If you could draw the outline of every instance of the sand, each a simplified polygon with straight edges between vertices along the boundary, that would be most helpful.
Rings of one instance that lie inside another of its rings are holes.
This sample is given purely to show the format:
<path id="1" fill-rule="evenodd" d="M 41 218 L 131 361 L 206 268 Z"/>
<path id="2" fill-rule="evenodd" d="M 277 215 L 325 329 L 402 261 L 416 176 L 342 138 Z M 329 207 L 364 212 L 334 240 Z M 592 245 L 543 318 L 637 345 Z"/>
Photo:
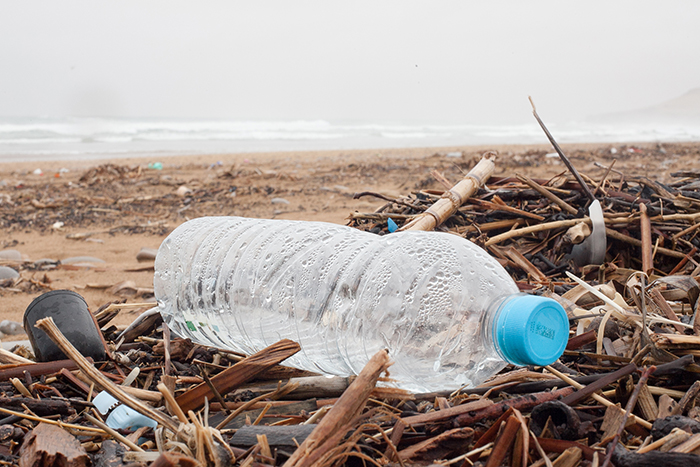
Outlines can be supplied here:
<path id="1" fill-rule="evenodd" d="M 41 162 L 0 164 L 0 210 L 2 214 L 0 250 L 13 249 L 21 252 L 24 262 L 0 262 L 20 270 L 20 279 L 0 286 L 0 318 L 21 322 L 25 310 L 34 298 L 52 289 L 71 289 L 83 295 L 92 311 L 113 301 L 126 299 L 128 303 L 152 302 L 153 261 L 136 261 L 141 248 L 156 249 L 171 230 L 186 220 L 207 215 L 228 215 L 322 221 L 344 224 L 350 212 L 373 212 L 384 203 L 373 197 L 352 198 L 356 192 L 376 192 L 393 198 L 426 188 L 444 189 L 429 172 L 436 170 L 455 183 L 478 161 L 485 150 L 498 151 L 495 176 L 511 176 L 517 173 L 546 179 L 566 171 L 549 145 L 427 148 L 216 155 L 166 158 Z M 564 150 L 579 170 L 596 181 L 603 177 L 606 167 L 615 160 L 614 168 L 628 177 L 643 176 L 663 182 L 672 180 L 671 174 L 681 170 L 700 170 L 700 143 L 648 144 L 598 144 L 564 145 Z M 142 310 L 122 312 L 113 322 L 124 327 Z M 67 257 L 95 257 L 105 262 L 64 263 Z M 35 261 L 46 258 L 55 261 L 54 267 L 37 270 Z M 147 167 L 154 162 L 162 162 L 162 170 Z M 25 339 L 25 335 L 7 336 L 4 340 Z"/>

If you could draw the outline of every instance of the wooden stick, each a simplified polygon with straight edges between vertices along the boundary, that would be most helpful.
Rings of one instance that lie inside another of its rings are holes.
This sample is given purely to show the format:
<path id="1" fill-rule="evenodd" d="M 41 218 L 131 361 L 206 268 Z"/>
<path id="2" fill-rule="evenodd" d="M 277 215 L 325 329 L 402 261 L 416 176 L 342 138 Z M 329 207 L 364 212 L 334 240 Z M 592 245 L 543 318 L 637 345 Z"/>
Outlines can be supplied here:
<path id="1" fill-rule="evenodd" d="M 700 228 L 700 222 L 695 223 L 689 227 L 675 234 L 671 237 L 673 241 L 676 241 L 681 237 L 699 228 Z"/>
<path id="2" fill-rule="evenodd" d="M 167 406 L 171 410 L 181 423 L 189 423 L 184 413 L 180 407 L 177 403 L 173 395 L 168 388 L 165 383 L 159 383 L 157 386 L 158 390 L 162 393 Z"/>
<path id="3" fill-rule="evenodd" d="M 594 195 L 598 193 L 598 191 L 602 191 L 605 196 L 607 196 L 608 195 L 606 190 L 604 189 L 604 185 L 609 174 L 613 167 L 616 162 L 616 159 L 613 159 L 612 163 L 608 166 L 605 173 L 601 179 L 602 180 L 598 183 L 597 183 L 594 191 Z"/>
<path id="4" fill-rule="evenodd" d="M 361 412 L 379 377 L 391 365 L 387 350 L 382 350 L 373 356 L 350 386 L 312 432 L 296 450 L 283 466 L 288 467 L 308 467 L 315 464 L 332 449 L 336 447 L 338 442 L 345 436 L 353 421 Z"/>
<path id="5" fill-rule="evenodd" d="M 592 342 L 596 342 L 597 338 L 597 334 L 595 330 L 592 330 L 570 338 L 565 349 L 570 351 L 578 349 L 583 346 Z"/>
<path id="6" fill-rule="evenodd" d="M 651 232 L 651 224 L 647 210 L 646 205 L 642 203 L 639 205 L 640 217 L 641 243 L 642 253 L 642 271 L 646 274 L 651 274 L 653 270 L 652 243 Z"/>
<path id="7" fill-rule="evenodd" d="M 495 165 L 491 157 L 494 153 L 486 153 L 479 163 L 456 185 L 451 189 L 443 194 L 442 198 L 410 222 L 401 227 L 399 231 L 412 230 L 416 230 L 431 231 L 448 219 L 465 201 L 476 193 L 479 189 L 493 173 L 495 169 Z"/>
<path id="8" fill-rule="evenodd" d="M 682 269 L 689 260 L 697 253 L 698 249 L 697 247 L 693 247 L 691 251 L 686 254 L 682 260 L 670 271 L 668 275 L 670 276 L 675 274 Z"/>
<path id="9" fill-rule="evenodd" d="M 84 414 L 85 418 L 92 423 L 100 428 L 113 437 L 118 441 L 124 444 L 134 451 L 140 452 L 144 452 L 144 449 L 132 442 L 128 439 L 104 423 L 88 414 Z"/>
<path id="10" fill-rule="evenodd" d="M 549 200 L 557 205 L 565 211 L 573 215 L 577 215 L 579 211 L 555 195 L 544 187 L 528 177 L 524 175 L 518 174 L 516 172 L 516 177 L 521 181 L 529 186 Z"/>
<path id="11" fill-rule="evenodd" d="M 470 198 L 467 202 L 480 206 L 496 211 L 508 212 L 514 214 L 524 217 L 530 218 L 539 221 L 546 219 L 544 217 L 527 211 L 525 211 L 505 205 L 478 199 Z"/>
<path id="12" fill-rule="evenodd" d="M 463 234 L 471 232 L 487 232 L 493 230 L 509 228 L 515 227 L 520 225 L 524 223 L 524 219 L 519 218 L 517 219 L 509 219 L 480 224 L 474 224 L 467 226 L 456 226 L 455 231 L 460 234 Z"/>
<path id="13" fill-rule="evenodd" d="M 299 344 L 288 339 L 284 339 L 244 359 L 218 374 L 211 379 L 212 384 L 216 387 L 220 394 L 224 395 L 249 380 L 268 368 L 277 364 L 298 352 L 301 348 Z M 205 397 L 212 401 L 214 394 L 206 383 L 201 383 L 175 399 L 185 413 L 203 406 Z"/>
<path id="14" fill-rule="evenodd" d="M 611 238 L 628 243 L 634 245 L 638 247 L 642 247 L 642 241 L 639 240 L 620 233 L 613 229 L 607 228 L 606 231 L 606 235 Z M 686 254 L 682 252 L 661 247 L 657 247 L 657 252 L 665 255 L 666 256 L 678 258 L 685 258 Z"/>
<path id="15" fill-rule="evenodd" d="M 547 277 L 533 264 L 528 260 L 518 251 L 513 247 L 505 249 L 504 254 L 520 268 L 533 278 L 534 281 L 538 282 L 542 282 L 546 281 Z"/>
<path id="16" fill-rule="evenodd" d="M 591 221 L 589 217 L 583 217 L 583 218 L 558 221 L 530 226 L 509 231 L 493 237 L 486 242 L 485 246 L 495 245 L 511 238 L 520 237 L 532 233 L 563 228 L 567 228 L 582 222 L 590 225 Z"/>
<path id="17" fill-rule="evenodd" d="M 77 367 L 73 361 L 69 360 L 61 360 L 57 361 L 36 363 L 32 362 L 26 364 L 8 365 L 3 366 L 0 370 L 0 381 L 6 381 L 14 377 L 23 377 L 25 372 L 29 373 L 32 377 L 36 377 L 49 374 L 56 373 L 65 368 L 69 371 L 77 369 Z"/>
<path id="18" fill-rule="evenodd" d="M 59 426 L 68 429 L 80 430 L 102 434 L 105 432 L 102 430 L 97 428 L 78 425 L 47 419 L 23 413 L 10 410 L 0 407 L 0 412 L 38 422 L 51 424 Z"/>
<path id="19" fill-rule="evenodd" d="M 695 381 L 690 387 L 681 399 L 676 407 L 672 410 L 672 415 L 681 415 L 686 412 L 686 411 L 693 402 L 700 392 L 700 381 Z"/>
<path id="20" fill-rule="evenodd" d="M 565 155 L 560 147 L 546 127 L 543 121 L 542 121 L 537 113 L 534 102 L 530 96 L 529 99 L 533 110 L 533 114 L 557 153 L 566 166 L 580 185 L 583 192 L 589 198 L 590 202 L 596 199 L 590 189 L 578 172 Z"/>
<path id="21" fill-rule="evenodd" d="M 36 321 L 35 326 L 45 332 L 48 336 L 63 352 L 67 356 L 74 361 L 84 374 L 99 387 L 107 392 L 121 402 L 142 414 L 154 420 L 173 432 L 176 433 L 178 429 L 178 425 L 170 418 L 159 412 L 152 409 L 139 400 L 125 392 L 123 388 L 119 387 L 107 378 L 88 361 L 65 337 L 58 328 L 51 317 Z"/>
<path id="22" fill-rule="evenodd" d="M 490 399 L 481 399 L 470 402 L 442 410 L 437 410 L 413 416 L 402 418 L 402 422 L 406 425 L 415 426 L 427 423 L 432 423 L 455 417 L 465 413 L 483 409 L 494 404 Z"/>
<path id="23" fill-rule="evenodd" d="M 291 381 L 288 381 L 283 388 L 279 382 L 277 389 L 269 393 L 262 394 L 255 398 L 245 402 L 228 415 L 226 418 L 217 425 L 216 429 L 221 430 L 236 417 L 245 411 L 251 408 L 264 399 L 273 400 L 283 396 L 292 391 L 299 385 Z"/>
<path id="24" fill-rule="evenodd" d="M 635 406 L 639 394 L 642 386 L 645 385 L 649 377 L 654 371 L 656 367 L 652 366 L 644 370 L 637 384 L 626 405 L 624 418 L 621 422 L 617 432 L 614 438 L 608 447 L 608 452 L 602 467 L 607 467 L 611 461 L 614 450 L 626 426 L 626 422 Z"/>
<path id="25" fill-rule="evenodd" d="M 575 388 L 580 390 L 584 388 L 584 386 L 578 383 L 571 378 L 564 374 L 556 370 L 550 366 L 546 366 L 547 370 L 559 377 L 561 379 Z M 599 395 L 593 392 L 590 396 L 600 403 L 607 407 L 616 405 L 610 401 Z M 651 423 L 635 415 L 631 414 L 630 417 L 633 417 L 636 423 L 650 430 L 652 427 Z"/>
<path id="26" fill-rule="evenodd" d="M 487 460 L 486 467 L 495 467 L 500 466 L 503 461 L 510 450 L 515 440 L 517 433 L 521 426 L 519 421 L 516 416 L 512 415 L 506 420 L 503 430 L 496 440 L 494 444 L 492 452 Z"/>
<path id="27" fill-rule="evenodd" d="M 607 374 L 596 381 L 586 386 L 582 386 L 577 392 L 563 398 L 561 402 L 571 406 L 587 398 L 598 391 L 612 383 L 616 382 L 621 378 L 630 374 L 637 370 L 637 366 L 634 364 L 629 364 L 614 372 Z"/>
<path id="28" fill-rule="evenodd" d="M 667 435 L 648 445 L 641 448 L 636 451 L 637 454 L 641 454 L 655 450 L 663 446 L 667 443 L 672 443 L 681 444 L 675 442 L 679 439 L 683 440 L 681 442 L 685 441 L 690 437 L 689 433 L 679 428 L 673 428 L 673 430 Z"/>
<path id="29" fill-rule="evenodd" d="M 573 389 L 570 387 L 550 391 L 530 394 L 520 397 L 506 400 L 489 406 L 483 409 L 474 411 L 457 416 L 453 423 L 458 426 L 469 426 L 478 421 L 492 419 L 498 417 L 511 407 L 521 411 L 529 410 L 541 403 L 559 399 L 572 393 Z"/>
<path id="30" fill-rule="evenodd" d="M 652 289 L 650 293 L 650 298 L 658 307 L 664 314 L 670 320 L 678 322 L 679 324 L 673 324 L 674 327 L 679 333 L 684 334 L 685 329 L 680 323 L 681 323 L 677 315 L 673 311 L 658 289 Z"/>

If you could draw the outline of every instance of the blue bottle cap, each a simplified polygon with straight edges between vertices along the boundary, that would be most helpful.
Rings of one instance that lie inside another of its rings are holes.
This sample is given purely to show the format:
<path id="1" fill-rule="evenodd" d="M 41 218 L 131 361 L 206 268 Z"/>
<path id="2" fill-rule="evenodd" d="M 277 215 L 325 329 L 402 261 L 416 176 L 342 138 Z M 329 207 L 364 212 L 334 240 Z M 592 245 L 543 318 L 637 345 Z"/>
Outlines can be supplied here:
<path id="1" fill-rule="evenodd" d="M 544 297 L 529 295 L 517 295 L 503 304 L 494 322 L 493 336 L 496 344 L 505 360 L 515 365 L 534 365 L 541 366 L 553 363 L 561 356 L 568 342 L 569 330 L 569 322 L 565 311 L 559 303 L 552 299 Z"/>

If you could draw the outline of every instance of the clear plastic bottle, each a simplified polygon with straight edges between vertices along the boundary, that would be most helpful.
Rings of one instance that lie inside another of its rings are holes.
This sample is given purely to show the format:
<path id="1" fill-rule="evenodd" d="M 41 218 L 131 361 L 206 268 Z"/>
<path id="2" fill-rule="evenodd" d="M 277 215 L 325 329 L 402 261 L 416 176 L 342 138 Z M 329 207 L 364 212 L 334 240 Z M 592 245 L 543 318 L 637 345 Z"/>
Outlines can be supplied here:
<path id="1" fill-rule="evenodd" d="M 320 222 L 253 219 L 233 217 L 202 217 L 182 224 L 165 239 L 156 255 L 154 289 L 160 312 L 173 332 L 197 342 L 250 354 L 285 338 L 299 342 L 302 350 L 284 364 L 308 370 L 337 375 L 357 374 L 377 351 L 386 348 L 394 362 L 389 371 L 399 387 L 418 392 L 445 390 L 477 385 L 510 363 L 542 365 L 554 362 L 562 353 L 568 338 L 569 324 L 563 308 L 554 300 L 518 293 L 518 288 L 502 266 L 474 243 L 451 233 L 408 231 L 381 236 L 344 226 Z"/>

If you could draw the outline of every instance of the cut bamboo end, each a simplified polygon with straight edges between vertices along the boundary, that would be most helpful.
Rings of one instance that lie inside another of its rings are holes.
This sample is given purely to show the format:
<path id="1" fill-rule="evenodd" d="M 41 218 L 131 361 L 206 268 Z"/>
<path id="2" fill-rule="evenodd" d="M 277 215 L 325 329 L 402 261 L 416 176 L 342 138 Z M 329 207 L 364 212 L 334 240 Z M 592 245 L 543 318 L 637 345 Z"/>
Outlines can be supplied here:
<path id="1" fill-rule="evenodd" d="M 429 208 L 410 222 L 398 230 L 401 231 L 414 230 L 431 231 L 443 223 L 470 197 L 474 195 L 478 190 L 491 176 L 495 169 L 495 164 L 493 160 L 494 153 L 489 152 L 485 154 L 479 163 L 458 183 L 451 189 L 445 192 L 442 197 Z"/>

